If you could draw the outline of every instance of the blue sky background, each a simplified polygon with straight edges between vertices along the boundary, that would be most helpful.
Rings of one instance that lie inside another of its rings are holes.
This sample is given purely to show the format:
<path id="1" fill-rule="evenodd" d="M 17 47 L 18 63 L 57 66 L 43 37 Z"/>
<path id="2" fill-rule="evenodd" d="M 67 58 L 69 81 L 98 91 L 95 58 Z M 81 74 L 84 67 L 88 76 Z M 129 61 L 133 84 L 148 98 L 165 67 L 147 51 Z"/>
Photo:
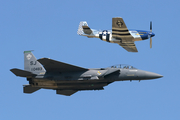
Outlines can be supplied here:
<path id="1" fill-rule="evenodd" d="M 101 0 L 97 1 L 93 0 L 89 1 L 79 0 L 69 0 L 65 1 L 55 0 L 0 0 L 0 45 L 1 62 L 0 73 L 1 77 L 0 92 L 0 120 L 7 120 L 11 119 L 16 120 L 26 119 L 27 120 L 37 119 L 48 120 L 52 119 L 75 120 L 115 120 L 119 119 L 126 120 L 180 120 L 180 86 L 179 73 L 180 69 L 179 56 L 179 46 L 180 42 L 179 38 L 180 4 L 178 0 L 164 1 L 150 0 L 152 1 L 138 0 L 134 1 L 130 0 L 113 0 L 107 1 Z M 17 77 L 9 71 L 12 68 L 24 69 L 23 52 L 26 50 L 36 50 L 32 53 L 38 58 L 46 57 L 71 64 L 87 68 L 92 68 L 105 67 L 116 64 L 130 64 L 137 68 L 161 74 L 165 77 L 158 79 L 138 82 L 138 81 L 115 82 L 106 87 L 104 91 L 80 91 L 69 97 L 56 94 L 56 91 L 42 89 L 32 94 L 24 94 L 22 84 L 28 84 L 25 78 Z M 92 39 L 77 35 L 77 29 L 80 21 L 87 21 L 91 28 L 100 29 L 111 29 L 111 24 L 112 17 L 123 17 L 128 28 L 132 29 L 149 30 L 150 21 L 153 21 L 153 31 L 156 35 L 153 39 L 153 48 L 149 49 L 149 40 L 136 42 L 139 53 L 130 53 L 126 51 L 117 44 L 112 44 L 93 38 Z"/>

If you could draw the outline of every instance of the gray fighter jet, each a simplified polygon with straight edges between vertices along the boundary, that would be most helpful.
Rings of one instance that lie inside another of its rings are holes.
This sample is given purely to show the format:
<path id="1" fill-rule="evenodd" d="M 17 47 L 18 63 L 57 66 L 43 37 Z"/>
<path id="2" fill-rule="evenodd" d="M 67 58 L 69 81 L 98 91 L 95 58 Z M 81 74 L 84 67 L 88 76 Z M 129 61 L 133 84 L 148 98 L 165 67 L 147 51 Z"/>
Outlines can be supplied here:
<path id="1" fill-rule="evenodd" d="M 32 93 L 42 88 L 47 89 L 51 89 L 56 90 L 56 93 L 59 94 L 69 96 L 73 94 L 78 91 L 85 90 L 101 90 L 105 89 L 103 87 L 115 81 L 136 80 L 143 80 L 154 79 L 163 77 L 162 75 L 150 72 L 137 69 L 132 66 L 128 65 L 115 65 L 107 68 L 103 68 L 89 69 L 76 66 L 46 58 L 42 58 L 37 60 L 31 51 L 24 51 L 24 70 L 19 69 L 15 68 L 10 70 L 12 72 L 17 76 L 24 77 L 26 77 L 29 82 L 29 84 L 28 85 L 24 85 L 24 93 Z"/>

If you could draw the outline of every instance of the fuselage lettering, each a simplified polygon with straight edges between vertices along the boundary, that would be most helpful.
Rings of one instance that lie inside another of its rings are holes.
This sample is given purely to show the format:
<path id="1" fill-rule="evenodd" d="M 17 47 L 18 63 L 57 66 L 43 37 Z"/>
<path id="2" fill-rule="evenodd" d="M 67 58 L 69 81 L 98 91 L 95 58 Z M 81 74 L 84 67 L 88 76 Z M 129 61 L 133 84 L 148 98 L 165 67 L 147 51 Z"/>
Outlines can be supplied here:
<path id="1" fill-rule="evenodd" d="M 37 61 L 30 61 L 30 65 L 36 65 Z"/>
<path id="2" fill-rule="evenodd" d="M 31 71 L 38 71 L 42 70 L 42 67 L 35 67 L 31 68 Z"/>

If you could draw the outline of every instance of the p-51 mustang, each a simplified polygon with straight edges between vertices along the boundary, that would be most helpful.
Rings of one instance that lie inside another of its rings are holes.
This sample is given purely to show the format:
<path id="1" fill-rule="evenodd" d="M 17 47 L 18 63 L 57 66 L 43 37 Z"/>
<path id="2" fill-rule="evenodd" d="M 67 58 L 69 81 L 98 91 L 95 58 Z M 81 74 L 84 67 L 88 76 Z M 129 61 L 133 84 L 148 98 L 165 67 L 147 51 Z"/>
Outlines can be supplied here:
<path id="1" fill-rule="evenodd" d="M 69 96 L 73 94 L 78 91 L 85 90 L 101 90 L 105 89 L 103 87 L 115 81 L 136 80 L 144 80 L 160 78 L 163 76 L 161 75 L 146 71 L 140 70 L 128 65 L 117 65 L 106 68 L 103 68 L 89 69 L 76 66 L 61 62 L 46 58 L 42 58 L 37 60 L 31 51 L 24 51 L 24 70 L 19 69 L 15 68 L 10 70 L 12 72 L 17 76 L 24 77 L 29 81 L 29 85 L 24 85 L 24 93 L 32 93 L 42 88 L 47 89 L 51 89 L 56 90 L 56 93 L 64 95 Z"/>
<path id="2" fill-rule="evenodd" d="M 134 41 L 138 41 L 145 40 L 150 38 L 150 48 L 152 48 L 152 37 L 156 35 L 152 32 L 152 22 L 150 22 L 150 31 L 140 30 L 128 30 L 125 24 L 125 23 L 121 17 L 115 17 L 117 18 L 112 18 L 112 30 L 107 30 L 99 31 L 94 29 L 90 29 L 86 21 L 81 21 L 79 25 L 79 27 L 77 33 L 78 34 L 82 36 L 87 36 L 89 38 L 99 38 L 104 41 L 112 43 L 116 43 L 123 47 L 125 49 L 129 52 L 138 52 L 138 51 L 135 45 Z"/>

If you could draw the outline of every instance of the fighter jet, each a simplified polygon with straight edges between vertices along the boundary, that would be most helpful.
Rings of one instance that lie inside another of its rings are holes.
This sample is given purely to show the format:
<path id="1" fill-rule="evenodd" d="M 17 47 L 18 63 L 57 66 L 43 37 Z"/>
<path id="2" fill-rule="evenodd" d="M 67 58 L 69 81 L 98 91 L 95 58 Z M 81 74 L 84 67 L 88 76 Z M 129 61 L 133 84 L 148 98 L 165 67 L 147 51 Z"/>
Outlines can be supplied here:
<path id="1" fill-rule="evenodd" d="M 159 78 L 163 77 L 162 75 L 142 70 L 136 69 L 135 67 L 128 65 L 115 65 L 105 68 L 98 68 L 90 69 L 76 66 L 61 62 L 47 58 L 42 58 L 37 60 L 31 51 L 24 51 L 24 70 L 19 69 L 15 68 L 10 70 L 12 72 L 17 76 L 24 77 L 29 81 L 29 85 L 24 85 L 24 93 L 32 93 L 42 88 L 47 89 L 51 89 L 56 90 L 56 93 L 59 94 L 69 96 L 79 91 L 84 90 L 103 90 L 105 85 L 106 86 L 111 83 L 116 81 L 139 80 L 146 80 Z"/>
<path id="2" fill-rule="evenodd" d="M 112 43 L 116 43 L 120 45 L 122 47 L 129 52 L 138 52 L 137 48 L 136 47 L 134 42 L 137 41 L 145 40 L 150 38 L 150 48 L 152 48 L 152 37 L 156 35 L 152 32 L 152 22 L 150 22 L 150 31 L 140 30 L 132 30 L 127 28 L 125 23 L 123 19 L 120 17 L 115 17 L 117 18 L 112 18 L 112 30 L 105 30 L 101 31 L 101 30 L 90 29 L 86 21 L 81 21 L 78 29 L 77 34 L 82 36 L 86 36 L 89 38 L 99 38 L 104 41 Z"/>

